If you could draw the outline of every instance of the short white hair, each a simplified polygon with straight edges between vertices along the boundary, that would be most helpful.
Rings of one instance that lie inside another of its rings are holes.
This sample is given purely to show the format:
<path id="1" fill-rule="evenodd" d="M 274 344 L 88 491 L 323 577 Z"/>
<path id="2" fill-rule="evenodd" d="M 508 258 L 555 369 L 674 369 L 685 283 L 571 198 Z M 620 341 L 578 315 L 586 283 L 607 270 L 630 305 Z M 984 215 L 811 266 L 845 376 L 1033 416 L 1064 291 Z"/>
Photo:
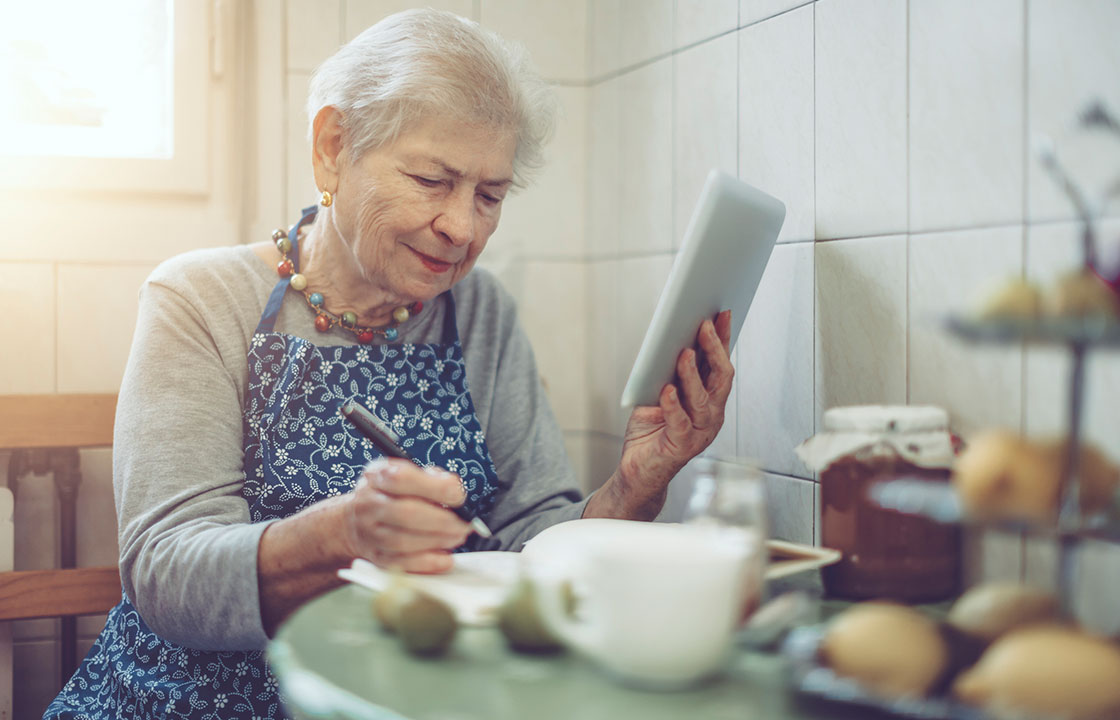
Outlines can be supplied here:
<path id="1" fill-rule="evenodd" d="M 341 112 L 344 144 L 353 160 L 366 152 L 390 144 L 414 122 L 437 114 L 460 118 L 466 123 L 512 131 L 517 138 L 513 167 L 515 187 L 525 187 L 531 176 L 543 163 L 543 150 L 555 126 L 556 102 L 554 93 L 532 66 L 525 47 L 507 41 L 474 22 L 453 13 L 431 9 L 413 9 L 390 15 L 355 37 L 317 68 L 311 80 L 308 100 L 309 138 L 313 132 L 314 118 L 323 107 L 332 106 Z"/>

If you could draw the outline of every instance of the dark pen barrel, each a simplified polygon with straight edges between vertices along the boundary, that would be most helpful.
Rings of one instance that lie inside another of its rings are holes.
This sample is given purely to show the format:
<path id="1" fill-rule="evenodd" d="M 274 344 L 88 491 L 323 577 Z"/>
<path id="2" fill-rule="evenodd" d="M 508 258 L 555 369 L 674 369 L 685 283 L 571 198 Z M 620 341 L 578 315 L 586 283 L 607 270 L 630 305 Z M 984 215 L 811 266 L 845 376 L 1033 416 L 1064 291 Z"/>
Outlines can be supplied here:
<path id="1" fill-rule="evenodd" d="M 340 409 L 341 414 L 348 420 L 387 457 L 394 457 L 412 461 L 411 456 L 399 446 L 399 440 L 389 427 L 388 427 L 361 404 L 354 401 L 347 401 Z M 459 518 L 471 525 L 478 534 L 489 539 L 493 534 L 483 520 L 473 515 L 466 506 L 461 505 L 457 507 L 449 507 Z"/>
<path id="2" fill-rule="evenodd" d="M 399 441 L 389 428 L 372 414 L 368 409 L 356 402 L 350 401 L 342 406 L 341 411 L 342 415 L 356 426 L 363 436 L 370 440 L 385 456 L 411 460 L 411 456 L 399 446 Z"/>

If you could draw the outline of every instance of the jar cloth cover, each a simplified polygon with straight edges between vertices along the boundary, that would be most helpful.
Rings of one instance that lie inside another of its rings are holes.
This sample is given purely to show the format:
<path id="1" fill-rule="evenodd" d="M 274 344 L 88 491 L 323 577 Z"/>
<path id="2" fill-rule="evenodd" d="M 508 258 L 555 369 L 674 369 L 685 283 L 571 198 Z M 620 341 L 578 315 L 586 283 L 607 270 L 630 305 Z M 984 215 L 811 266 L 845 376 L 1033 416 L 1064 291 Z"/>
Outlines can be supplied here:
<path id="1" fill-rule="evenodd" d="M 941 408 L 926 406 L 855 406 L 829 409 L 824 415 L 824 431 L 801 444 L 796 451 L 805 464 L 820 474 L 822 545 L 842 551 L 842 561 L 821 571 L 828 596 L 852 599 L 884 598 L 908 602 L 936 601 L 956 595 L 960 587 L 961 536 L 959 527 L 939 524 L 929 519 L 882 509 L 868 499 L 869 488 L 877 482 L 901 478 L 947 482 L 954 457 L 947 413 Z"/>

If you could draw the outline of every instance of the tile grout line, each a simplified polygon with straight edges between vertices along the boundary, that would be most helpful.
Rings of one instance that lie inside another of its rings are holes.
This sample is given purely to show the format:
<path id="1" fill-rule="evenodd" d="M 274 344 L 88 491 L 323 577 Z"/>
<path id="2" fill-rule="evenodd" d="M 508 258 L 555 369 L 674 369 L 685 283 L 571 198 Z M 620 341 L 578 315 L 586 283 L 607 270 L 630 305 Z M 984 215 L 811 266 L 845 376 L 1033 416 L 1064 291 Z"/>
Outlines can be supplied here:
<path id="1" fill-rule="evenodd" d="M 593 195 L 591 188 L 591 149 L 594 123 L 592 118 L 595 108 L 593 98 L 594 88 L 589 84 L 584 90 L 584 115 L 583 119 L 584 146 L 581 150 L 584 157 L 583 190 L 584 212 L 582 232 L 583 236 L 580 262 L 585 282 L 583 319 L 585 332 L 592 327 L 592 316 L 594 280 L 592 276 L 593 265 L 588 257 L 591 240 L 592 221 L 591 210 Z M 585 47 L 583 55 L 584 75 L 590 75 L 593 41 L 591 34 L 591 0 L 583 2 Z M 593 370 L 590 347 L 585 349 L 582 363 L 586 386 L 590 387 Z M 591 454 L 588 446 L 584 460 L 584 466 L 581 470 L 584 480 L 591 481 Z M 588 402 L 584 414 L 583 423 L 589 427 L 592 423 L 591 402 Z M 584 431 L 585 442 L 590 446 L 590 436 Z"/>
<path id="2" fill-rule="evenodd" d="M 669 114 L 670 134 L 669 152 L 670 156 L 670 197 L 669 208 L 670 220 L 669 224 L 670 232 L 669 245 L 672 250 L 677 242 L 676 233 L 676 219 L 677 211 L 675 199 L 675 191 L 677 183 L 677 159 L 676 155 L 677 141 L 676 137 L 677 125 L 676 111 L 678 98 L 677 76 L 678 62 L 677 54 L 673 54 L 669 70 L 670 78 L 670 110 Z M 671 21 L 674 35 L 671 43 L 675 44 L 675 34 L 678 0 L 673 0 Z"/>
<path id="3" fill-rule="evenodd" d="M 818 432 L 817 423 L 817 359 L 816 344 L 819 337 L 817 306 L 816 300 L 817 296 L 816 233 L 817 199 L 817 166 L 818 162 L 817 149 L 817 69 L 816 60 L 817 5 L 814 1 L 812 9 L 813 13 L 811 47 L 812 54 L 813 112 L 813 188 L 814 218 L 813 229 L 814 243 L 811 256 L 813 266 L 811 287 L 812 329 L 811 374 L 810 378 L 811 396 L 810 413 L 813 433 Z M 817 493 L 813 491 L 811 505 L 810 530 L 810 545 L 816 539 L 818 530 L 819 509 L 817 505 Z"/>
<path id="4" fill-rule="evenodd" d="M 1030 123 L 1029 118 L 1029 5 L 1028 0 L 1022 0 L 1023 14 L 1022 34 L 1023 38 L 1023 65 L 1021 81 L 1023 94 L 1022 105 L 1023 136 L 1022 141 L 1023 160 L 1022 167 L 1022 204 L 1021 215 L 1022 219 L 1020 244 L 1021 248 L 1021 276 L 1024 280 L 1027 276 L 1029 212 L 1028 206 L 1029 198 L 1028 184 L 1029 142 Z M 1020 434 L 1025 434 L 1029 410 L 1028 353 L 1024 343 L 1020 345 Z M 1019 574 L 1020 582 L 1027 582 L 1028 544 L 1026 535 L 1019 535 Z"/>
<path id="5" fill-rule="evenodd" d="M 1030 122 L 1029 113 L 1029 2 L 1023 0 L 1023 66 L 1022 77 L 1023 103 L 1022 107 L 1023 127 L 1022 150 L 1023 154 L 1022 181 L 1022 213 L 1023 221 L 1021 239 L 1021 277 L 1025 280 L 1028 274 L 1029 240 L 1029 219 L 1028 215 L 1029 191 L 1028 175 Z M 1026 433 L 1029 410 L 1028 393 L 1029 384 L 1028 373 L 1028 352 L 1023 345 L 1020 358 L 1021 368 L 1020 384 L 1021 388 L 1020 433 Z"/>
<path id="6" fill-rule="evenodd" d="M 735 78 L 735 138 L 736 148 L 735 153 L 736 177 L 740 179 L 742 174 L 740 165 L 741 151 L 741 51 L 742 36 L 739 32 L 739 26 L 742 20 L 741 3 L 735 8 L 737 13 L 735 47 L 736 51 Z M 736 457 L 741 457 L 743 452 L 739 444 L 740 435 L 739 416 L 739 395 L 741 391 L 741 382 L 734 382 L 731 400 L 734 404 L 735 417 L 733 446 Z M 739 356 L 737 352 L 733 362 L 733 366 L 738 374 L 738 366 Z"/>
<path id="7" fill-rule="evenodd" d="M 742 19 L 740 14 L 737 19 L 736 27 L 726 30 L 714 35 L 678 47 L 674 47 L 667 52 L 659 53 L 649 58 L 604 73 L 596 77 L 590 76 L 586 84 L 592 85 L 607 81 L 683 52 L 693 49 L 703 44 L 717 40 L 730 34 L 736 33 L 747 28 L 756 26 L 776 18 L 815 4 L 816 0 L 809 0 L 796 6 L 752 22 L 746 25 L 741 25 Z"/>
<path id="8" fill-rule="evenodd" d="M 904 260 L 905 264 L 904 273 L 906 328 L 904 343 L 904 377 L 905 391 L 904 396 L 906 405 L 911 402 L 911 317 L 910 298 L 911 294 L 910 273 L 911 261 L 910 257 L 912 212 L 911 157 L 911 98 L 910 69 L 911 57 L 910 34 L 910 1 L 906 3 L 905 20 L 905 71 L 906 163 L 906 227 Z"/>

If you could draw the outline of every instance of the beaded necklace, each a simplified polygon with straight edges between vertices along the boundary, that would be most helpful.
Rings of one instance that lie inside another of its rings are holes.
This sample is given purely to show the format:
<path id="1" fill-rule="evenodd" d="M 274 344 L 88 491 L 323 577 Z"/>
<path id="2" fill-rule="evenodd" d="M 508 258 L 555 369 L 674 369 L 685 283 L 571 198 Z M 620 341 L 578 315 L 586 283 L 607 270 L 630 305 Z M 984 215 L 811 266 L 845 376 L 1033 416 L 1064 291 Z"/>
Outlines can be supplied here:
<path id="1" fill-rule="evenodd" d="M 348 310 L 337 315 L 324 307 L 324 298 L 321 293 L 308 291 L 306 279 L 303 274 L 294 272 L 294 265 L 288 254 L 292 251 L 292 244 L 287 232 L 281 229 L 275 229 L 271 236 L 283 258 L 277 265 L 277 273 L 282 278 L 289 278 L 289 286 L 303 295 L 307 303 L 315 313 L 314 325 L 317 331 L 324 333 L 336 326 L 355 334 L 359 342 L 370 345 L 376 335 L 382 335 L 387 341 L 395 341 L 399 335 L 398 327 L 423 309 L 423 304 L 418 301 L 409 306 L 398 307 L 392 312 L 393 322 L 383 326 L 357 326 L 357 316 L 355 312 Z"/>

